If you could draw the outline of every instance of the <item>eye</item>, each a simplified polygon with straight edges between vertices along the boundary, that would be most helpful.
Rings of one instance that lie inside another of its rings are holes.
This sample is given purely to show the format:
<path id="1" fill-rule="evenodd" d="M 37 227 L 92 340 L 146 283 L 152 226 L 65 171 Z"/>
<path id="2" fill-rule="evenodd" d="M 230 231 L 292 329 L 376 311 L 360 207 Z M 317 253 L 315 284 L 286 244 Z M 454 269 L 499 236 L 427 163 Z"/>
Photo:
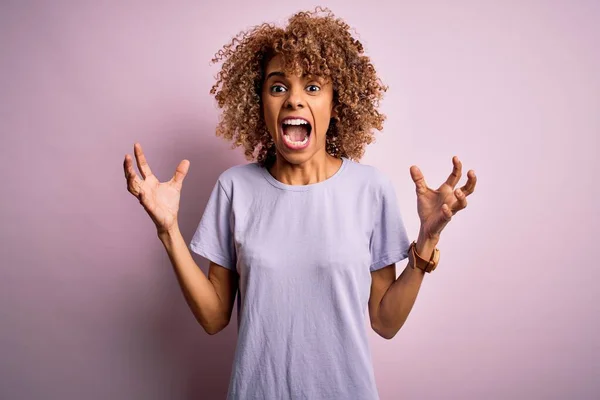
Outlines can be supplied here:
<path id="1" fill-rule="evenodd" d="M 310 85 L 306 87 L 310 90 L 309 91 L 313 92 L 320 91 L 320 87 L 316 85 Z M 310 89 L 312 88 L 313 90 Z"/>
<path id="2" fill-rule="evenodd" d="M 270 92 L 273 93 L 282 93 L 287 90 L 284 86 L 276 84 L 270 87 Z"/>

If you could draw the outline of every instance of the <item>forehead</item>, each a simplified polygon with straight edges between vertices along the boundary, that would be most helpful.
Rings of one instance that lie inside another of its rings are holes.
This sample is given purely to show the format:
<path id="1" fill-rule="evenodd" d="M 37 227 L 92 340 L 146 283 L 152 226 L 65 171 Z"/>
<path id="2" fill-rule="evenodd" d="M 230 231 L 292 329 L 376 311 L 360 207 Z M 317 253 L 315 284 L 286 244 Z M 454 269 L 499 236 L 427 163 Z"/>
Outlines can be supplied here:
<path id="1" fill-rule="evenodd" d="M 266 66 L 267 71 L 279 69 L 279 70 L 282 68 L 283 60 L 282 56 L 279 53 L 271 58 L 270 59 Z"/>
<path id="2" fill-rule="evenodd" d="M 286 75 L 291 75 L 293 71 L 290 70 L 289 64 L 286 71 L 286 67 L 284 64 L 284 60 L 281 54 L 277 54 L 269 60 L 266 66 L 265 71 L 265 76 L 268 76 L 269 73 L 277 71 L 286 73 Z M 295 71 L 298 76 L 304 71 Z"/>
<path id="3" fill-rule="evenodd" d="M 270 76 L 284 76 L 289 77 L 293 76 L 307 78 L 313 78 L 327 80 L 327 78 L 319 75 L 315 75 L 311 74 L 307 71 L 299 66 L 300 60 L 294 59 L 289 60 L 293 60 L 291 64 L 285 65 L 285 62 L 281 54 L 277 54 L 269 60 L 265 68 L 264 75 L 266 80 Z M 278 72 L 278 74 L 272 74 Z"/>

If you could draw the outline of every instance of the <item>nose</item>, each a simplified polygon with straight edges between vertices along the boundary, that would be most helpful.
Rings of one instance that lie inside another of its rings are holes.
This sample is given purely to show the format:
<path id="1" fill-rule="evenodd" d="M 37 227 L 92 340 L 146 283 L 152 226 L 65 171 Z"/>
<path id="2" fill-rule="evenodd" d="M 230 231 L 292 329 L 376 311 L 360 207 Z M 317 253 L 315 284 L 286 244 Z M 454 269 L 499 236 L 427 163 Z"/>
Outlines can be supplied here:
<path id="1" fill-rule="evenodd" d="M 294 109 L 299 108 L 303 108 L 304 106 L 304 100 L 301 91 L 300 92 L 296 90 L 290 90 L 287 98 L 285 102 L 285 107 L 288 108 Z"/>

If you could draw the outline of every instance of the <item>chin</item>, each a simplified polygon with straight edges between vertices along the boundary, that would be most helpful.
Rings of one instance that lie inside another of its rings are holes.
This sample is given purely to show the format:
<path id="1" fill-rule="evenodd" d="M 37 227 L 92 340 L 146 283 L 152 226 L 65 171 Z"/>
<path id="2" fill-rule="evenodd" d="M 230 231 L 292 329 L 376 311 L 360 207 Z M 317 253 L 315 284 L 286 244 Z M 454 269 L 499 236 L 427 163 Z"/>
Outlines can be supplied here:
<path id="1" fill-rule="evenodd" d="M 277 158 L 281 158 L 281 161 L 285 161 L 291 164 L 296 165 L 300 165 L 309 161 L 316 155 L 319 153 L 318 148 L 316 149 L 311 146 L 300 151 L 286 151 L 284 144 L 283 146 L 284 148 L 282 152 L 278 147 L 277 150 Z"/>
<path id="2" fill-rule="evenodd" d="M 294 153 L 291 154 L 278 151 L 277 158 L 290 164 L 299 165 L 304 163 L 312 158 L 313 154 L 306 152 L 302 154 Z"/>

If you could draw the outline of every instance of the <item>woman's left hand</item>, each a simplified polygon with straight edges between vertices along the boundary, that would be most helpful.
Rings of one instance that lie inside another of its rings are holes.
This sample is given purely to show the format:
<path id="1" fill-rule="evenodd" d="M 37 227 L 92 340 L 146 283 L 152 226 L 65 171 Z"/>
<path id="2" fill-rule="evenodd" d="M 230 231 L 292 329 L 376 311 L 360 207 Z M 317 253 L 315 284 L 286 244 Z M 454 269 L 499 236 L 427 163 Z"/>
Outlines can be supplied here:
<path id="1" fill-rule="evenodd" d="M 468 179 L 465 185 L 460 188 L 454 189 L 462 175 L 462 164 L 456 155 L 452 159 L 454 167 L 452 172 L 445 182 L 436 190 L 429 188 L 426 183 L 423 175 L 419 168 L 415 165 L 411 166 L 410 171 L 411 176 L 416 185 L 417 201 L 417 210 L 421 222 L 420 235 L 427 239 L 439 240 L 440 233 L 455 214 L 467 206 L 467 201 L 466 197 L 474 192 L 477 179 L 473 170 L 468 170 L 467 175 Z"/>

